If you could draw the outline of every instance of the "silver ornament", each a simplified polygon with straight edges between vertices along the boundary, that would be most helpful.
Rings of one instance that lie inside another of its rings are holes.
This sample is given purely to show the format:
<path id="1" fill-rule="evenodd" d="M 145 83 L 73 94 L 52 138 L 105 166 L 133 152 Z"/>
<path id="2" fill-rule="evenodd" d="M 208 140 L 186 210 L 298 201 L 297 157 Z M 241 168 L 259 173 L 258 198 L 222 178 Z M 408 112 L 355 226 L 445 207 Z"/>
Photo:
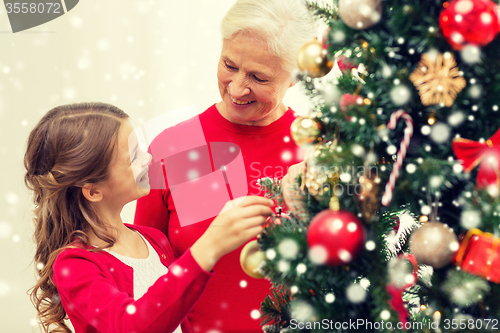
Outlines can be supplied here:
<path id="1" fill-rule="evenodd" d="M 371 27 L 379 22 L 382 16 L 382 5 L 380 0 L 339 0 L 338 6 L 340 17 L 345 24 L 351 28 L 357 30 L 363 30 Z"/>
<path id="2" fill-rule="evenodd" d="M 413 231 L 410 237 L 410 251 L 415 257 L 419 265 L 420 264 L 426 264 L 436 268 L 442 268 L 451 262 L 451 260 L 459 248 L 459 244 L 456 236 L 454 232 L 448 225 L 438 222 L 427 222 L 417 230 Z"/>

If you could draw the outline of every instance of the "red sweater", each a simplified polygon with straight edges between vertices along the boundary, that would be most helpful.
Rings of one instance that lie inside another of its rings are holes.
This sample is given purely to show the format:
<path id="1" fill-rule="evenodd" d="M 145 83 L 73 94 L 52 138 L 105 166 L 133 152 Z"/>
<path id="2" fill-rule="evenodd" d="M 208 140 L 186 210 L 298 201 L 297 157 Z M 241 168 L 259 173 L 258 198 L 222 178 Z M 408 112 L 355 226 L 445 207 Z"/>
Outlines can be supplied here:
<path id="1" fill-rule="evenodd" d="M 287 172 L 289 166 L 302 160 L 301 152 L 292 139 L 290 133 L 290 125 L 297 116 L 290 108 L 280 119 L 267 126 L 261 127 L 235 124 L 223 118 L 214 105 L 198 116 L 205 142 L 211 147 L 209 170 L 205 170 L 200 165 L 196 167 L 202 177 L 211 177 L 219 168 L 216 153 L 229 154 L 220 164 L 228 166 L 224 176 L 227 186 L 224 191 L 237 197 L 247 195 L 264 195 L 255 181 L 263 177 L 273 177 L 282 178 Z M 196 126 L 189 129 L 179 129 L 170 135 L 165 131 L 158 135 L 150 146 L 154 163 L 149 168 L 150 182 L 153 189 L 161 186 L 164 190 L 151 190 L 149 195 L 138 200 L 134 223 L 158 228 L 168 236 L 176 257 L 180 257 L 205 231 L 225 202 L 218 199 L 223 195 L 219 192 L 213 195 L 205 187 L 204 179 L 192 180 L 197 191 L 186 194 L 185 189 L 178 185 L 182 180 L 174 174 L 180 169 L 185 173 L 192 169 L 191 161 L 178 155 L 161 161 L 158 151 L 163 149 L 164 153 L 171 148 L 166 146 L 174 139 L 178 152 L 184 141 L 178 143 L 177 135 L 197 137 L 193 130 Z M 219 260 L 214 268 L 215 275 L 208 283 L 205 291 L 188 316 L 194 333 L 217 332 L 227 333 L 236 332 L 262 332 L 259 317 L 260 305 L 268 293 L 271 285 L 267 279 L 255 279 L 245 274 L 241 268 L 239 259 L 241 247 Z M 180 204 L 186 215 L 191 208 L 192 216 L 201 216 L 207 211 L 216 212 L 200 221 L 179 221 Z M 243 193 L 237 179 L 241 170 L 234 171 L 233 164 L 237 165 L 239 157 L 246 175 L 238 178 L 245 186 Z M 229 143 L 234 143 L 230 146 L 220 144 L 224 149 L 217 151 L 215 143 Z M 202 156 L 206 151 L 198 149 L 196 156 Z M 159 179 L 163 185 L 154 185 Z M 168 176 L 170 170 L 174 176 Z M 179 206 L 177 210 L 174 202 Z"/>
<path id="2" fill-rule="evenodd" d="M 155 229 L 140 226 L 126 225 L 140 232 L 150 243 L 157 252 L 162 263 L 169 268 L 169 272 L 155 282 L 141 298 L 133 300 L 133 269 L 105 251 L 89 252 L 81 245 L 77 248 L 65 249 L 56 259 L 53 266 L 53 279 L 58 291 L 61 302 L 73 325 L 76 333 L 93 333 L 100 332 L 107 333 L 172 332 L 181 324 L 182 333 L 188 333 L 192 331 L 186 316 L 203 291 L 208 280 L 214 274 L 205 272 L 196 262 L 188 250 L 175 262 L 171 247 L 165 236 Z"/>

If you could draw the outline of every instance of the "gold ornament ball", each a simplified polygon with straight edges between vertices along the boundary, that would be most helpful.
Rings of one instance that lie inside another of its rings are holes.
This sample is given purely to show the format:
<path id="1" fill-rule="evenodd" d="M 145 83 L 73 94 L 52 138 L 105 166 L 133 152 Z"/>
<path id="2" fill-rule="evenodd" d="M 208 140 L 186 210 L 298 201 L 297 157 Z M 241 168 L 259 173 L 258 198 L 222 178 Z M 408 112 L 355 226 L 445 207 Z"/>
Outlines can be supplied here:
<path id="1" fill-rule="evenodd" d="M 303 71 L 306 71 L 309 76 L 316 78 L 321 77 L 329 73 L 333 66 L 333 62 L 327 58 L 327 51 L 323 47 L 321 43 L 316 39 L 303 45 L 298 52 L 297 61 L 299 69 Z"/>
<path id="2" fill-rule="evenodd" d="M 338 12 L 340 17 L 344 24 L 353 29 L 358 30 L 363 30 L 371 27 L 379 22 L 382 16 L 382 7 L 381 0 L 339 0 L 338 5 Z"/>
<path id="3" fill-rule="evenodd" d="M 293 121 L 290 128 L 292 137 L 296 144 L 299 146 L 311 144 L 318 142 L 321 136 L 321 132 L 322 126 L 319 120 L 303 116 L 300 116 Z"/>
<path id="4" fill-rule="evenodd" d="M 259 279 L 263 278 L 265 277 L 255 270 L 258 268 L 261 262 L 265 260 L 265 255 L 263 251 L 261 251 L 260 247 L 256 239 L 246 244 L 243 248 L 240 255 L 240 264 L 244 272 L 248 275 L 254 278 Z"/>
<path id="5" fill-rule="evenodd" d="M 415 257 L 419 264 L 426 264 L 436 268 L 441 268 L 450 263 L 453 257 L 459 248 L 459 244 L 456 236 L 453 230 L 448 225 L 438 222 L 426 222 L 423 226 L 412 232 L 409 240 L 410 242 L 410 251 Z"/>

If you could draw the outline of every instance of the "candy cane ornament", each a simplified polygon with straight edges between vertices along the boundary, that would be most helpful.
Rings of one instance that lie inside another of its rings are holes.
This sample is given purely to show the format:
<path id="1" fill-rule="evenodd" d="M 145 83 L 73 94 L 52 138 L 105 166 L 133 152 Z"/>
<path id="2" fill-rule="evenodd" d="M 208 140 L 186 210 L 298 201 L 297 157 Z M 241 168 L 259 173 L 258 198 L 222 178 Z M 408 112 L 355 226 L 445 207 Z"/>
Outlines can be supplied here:
<path id="1" fill-rule="evenodd" d="M 387 127 L 393 131 L 396 127 L 397 121 L 401 118 L 405 119 L 406 127 L 404 133 L 404 137 L 402 142 L 401 142 L 399 151 L 398 151 L 396 160 L 393 167 L 388 183 L 386 185 L 384 193 L 381 202 L 383 206 L 388 206 L 392 198 L 392 194 L 404 159 L 413 133 L 413 121 L 410 115 L 406 111 L 400 110 L 391 114 L 391 116 Z"/>

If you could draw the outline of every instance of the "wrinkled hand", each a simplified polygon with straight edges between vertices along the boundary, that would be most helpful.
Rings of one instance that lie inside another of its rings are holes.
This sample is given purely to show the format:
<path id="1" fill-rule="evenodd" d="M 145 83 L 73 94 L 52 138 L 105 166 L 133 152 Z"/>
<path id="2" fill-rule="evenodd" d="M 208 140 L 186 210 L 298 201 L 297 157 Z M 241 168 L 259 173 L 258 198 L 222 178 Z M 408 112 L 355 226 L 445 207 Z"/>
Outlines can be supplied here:
<path id="1" fill-rule="evenodd" d="M 287 206 L 294 216 L 301 220 L 302 222 L 306 222 L 309 218 L 309 215 L 307 211 L 307 207 L 305 193 L 303 189 L 304 187 L 304 177 L 302 177 L 302 187 L 300 187 L 296 178 L 300 175 L 305 175 L 306 165 L 304 161 L 297 164 L 292 165 L 288 170 L 288 172 L 283 178 L 281 183 L 283 199 L 284 199 Z"/>
<path id="2" fill-rule="evenodd" d="M 206 231 L 191 248 L 191 252 L 194 258 L 204 270 L 210 271 L 218 260 L 223 256 L 239 247 L 252 238 L 258 235 L 262 230 L 262 226 L 265 222 L 267 217 L 272 214 L 271 208 L 273 204 L 271 200 L 258 196 L 246 196 L 248 197 L 238 198 L 228 202 Z"/>
<path id="3" fill-rule="evenodd" d="M 305 197 L 303 192 L 299 187 L 297 179 L 298 176 L 305 174 L 306 165 L 304 161 L 297 164 L 290 166 L 287 173 L 283 178 L 281 182 L 282 193 L 284 198 L 285 202 L 290 209 L 297 200 L 305 201 L 304 200 Z M 301 181 L 304 182 L 304 179 Z"/>

